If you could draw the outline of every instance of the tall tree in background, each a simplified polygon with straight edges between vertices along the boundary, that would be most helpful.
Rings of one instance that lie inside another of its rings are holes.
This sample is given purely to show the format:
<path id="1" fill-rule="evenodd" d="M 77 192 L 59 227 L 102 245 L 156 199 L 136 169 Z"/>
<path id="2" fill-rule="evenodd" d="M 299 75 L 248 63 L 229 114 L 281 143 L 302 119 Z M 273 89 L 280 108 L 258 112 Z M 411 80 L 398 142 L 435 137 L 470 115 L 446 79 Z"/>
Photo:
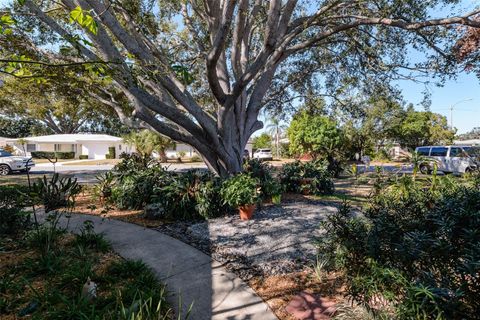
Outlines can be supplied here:
<path id="1" fill-rule="evenodd" d="M 32 119 L 25 118 L 17 119 L 13 119 L 5 117 L 0 117 L 0 137 L 15 138 L 20 138 L 27 137 L 35 135 L 39 135 L 48 134 L 52 133 L 47 127 L 41 124 L 37 121 Z"/>
<path id="2" fill-rule="evenodd" d="M 139 119 L 158 132 L 175 140 L 190 144 L 199 151 L 210 168 L 223 176 L 242 171 L 243 149 L 252 134 L 264 126 L 258 118 L 260 111 L 271 103 L 281 107 L 297 92 L 302 92 L 306 87 L 315 88 L 321 76 L 325 85 L 318 88 L 333 96 L 351 85 L 366 91 L 374 83 L 388 84 L 391 79 L 410 77 L 408 70 L 443 74 L 455 71 L 449 68 L 451 46 L 461 36 L 456 29 L 447 27 L 460 24 L 480 28 L 480 23 L 473 18 L 479 10 L 448 18 L 432 18 L 429 13 L 435 8 L 457 4 L 454 0 L 367 1 L 335 0 L 222 0 L 148 1 L 66 0 L 54 1 L 20 0 L 11 8 L 1 9 L 6 13 L 0 23 L 1 72 L 20 77 L 34 78 L 40 74 L 58 75 L 60 67 L 82 65 L 108 83 L 89 92 L 118 113 L 121 120 L 131 122 Z M 420 52 L 426 52 L 425 60 L 409 64 L 407 48 L 412 45 Z M 130 103 L 126 110 L 117 101 L 120 94 Z M 173 23 L 182 16 L 180 26 Z M 39 60 L 43 65 L 31 63 Z"/>
<path id="3" fill-rule="evenodd" d="M 85 93 L 90 87 L 84 80 L 71 72 L 66 72 L 47 82 L 35 84 L 19 79 L 11 78 L 4 81 L 0 89 L 0 115 L 20 119 L 34 119 L 49 128 L 52 133 L 61 134 L 69 134 L 88 131 L 95 132 L 111 133 L 121 126 L 118 117 L 114 111 L 99 102 Z M 117 122 L 113 125 L 108 123 L 106 119 Z"/>
<path id="4" fill-rule="evenodd" d="M 341 153 L 341 149 L 343 145 L 343 135 L 336 122 L 325 116 L 312 114 L 305 110 L 302 110 L 294 116 L 288 129 L 289 145 L 290 153 L 299 156 L 306 154 L 311 155 L 314 159 L 323 158 L 327 160 L 331 164 L 333 164 L 335 157 Z"/>
<path id="5" fill-rule="evenodd" d="M 446 117 L 439 114 L 428 111 L 414 111 L 413 106 L 409 106 L 397 120 L 393 127 L 392 137 L 404 147 L 410 150 L 414 150 L 416 147 L 425 145 L 446 144 L 452 143 L 455 135 L 455 131 L 450 129 Z"/>

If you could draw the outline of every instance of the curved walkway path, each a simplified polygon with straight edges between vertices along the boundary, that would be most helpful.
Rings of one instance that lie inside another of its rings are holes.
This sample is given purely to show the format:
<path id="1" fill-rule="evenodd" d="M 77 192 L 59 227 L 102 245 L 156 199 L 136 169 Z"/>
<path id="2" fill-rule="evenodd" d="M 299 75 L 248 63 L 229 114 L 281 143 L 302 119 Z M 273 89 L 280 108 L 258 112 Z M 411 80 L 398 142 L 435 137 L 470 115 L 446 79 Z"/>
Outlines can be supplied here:
<path id="1" fill-rule="evenodd" d="M 239 278 L 227 271 L 218 263 L 202 252 L 180 241 L 156 231 L 122 221 L 94 216 L 78 214 L 73 214 L 68 222 L 68 229 L 73 232 L 78 231 L 86 220 L 93 221 L 96 233 L 103 233 L 105 237 L 112 244 L 113 250 L 126 259 L 141 260 L 153 269 L 159 279 L 166 284 L 168 289 L 173 295 L 169 300 L 178 313 L 179 300 L 182 308 L 182 320 L 189 306 L 193 303 L 190 319 L 195 320 L 273 320 L 278 319 L 259 296 Z M 67 219 L 63 218 L 61 223 L 67 226 Z"/>

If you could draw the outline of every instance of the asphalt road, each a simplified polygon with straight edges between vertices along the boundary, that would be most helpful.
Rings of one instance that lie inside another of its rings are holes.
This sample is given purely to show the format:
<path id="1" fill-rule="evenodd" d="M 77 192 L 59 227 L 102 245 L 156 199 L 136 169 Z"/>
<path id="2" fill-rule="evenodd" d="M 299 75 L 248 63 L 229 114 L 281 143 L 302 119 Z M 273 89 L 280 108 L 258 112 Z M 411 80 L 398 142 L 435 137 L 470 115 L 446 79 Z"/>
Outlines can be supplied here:
<path id="1" fill-rule="evenodd" d="M 50 164 L 40 164 L 31 169 L 32 178 L 37 178 L 42 176 L 45 174 L 51 174 L 55 172 L 76 177 L 79 183 L 85 184 L 96 183 L 96 176 L 112 169 L 114 165 L 56 165 L 55 168 Z M 168 170 L 177 171 L 183 171 L 195 168 L 207 169 L 206 165 L 203 163 L 173 163 L 171 164 L 165 165 Z M 401 168 L 390 165 L 383 166 L 385 171 L 401 173 L 411 173 L 412 171 L 411 166 L 407 165 Z M 15 173 L 7 177 L 12 181 L 16 179 L 17 176 L 19 180 L 24 180 L 25 173 Z M 375 170 L 375 166 L 371 166 L 367 169 L 364 165 L 359 165 L 359 172 L 363 172 L 367 171 L 371 172 Z"/>

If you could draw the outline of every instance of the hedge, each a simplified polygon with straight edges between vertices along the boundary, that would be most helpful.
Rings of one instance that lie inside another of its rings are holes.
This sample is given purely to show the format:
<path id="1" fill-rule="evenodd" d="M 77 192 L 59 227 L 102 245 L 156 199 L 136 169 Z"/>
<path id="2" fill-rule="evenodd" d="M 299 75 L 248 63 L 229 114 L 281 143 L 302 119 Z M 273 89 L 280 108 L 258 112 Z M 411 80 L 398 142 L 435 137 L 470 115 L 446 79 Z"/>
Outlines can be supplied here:
<path id="1" fill-rule="evenodd" d="M 116 151 L 115 147 L 110 147 L 108 148 L 109 152 L 108 154 L 112 157 L 110 158 L 106 158 L 109 159 L 115 159 L 116 155 Z"/>
<path id="2" fill-rule="evenodd" d="M 80 155 L 79 158 L 80 160 L 84 160 L 88 159 L 88 155 Z"/>
<path id="3" fill-rule="evenodd" d="M 75 152 L 51 152 L 41 151 L 37 151 L 35 152 L 31 152 L 31 156 L 35 159 L 44 158 L 52 159 L 56 158 L 61 159 L 74 159 L 75 157 Z"/>

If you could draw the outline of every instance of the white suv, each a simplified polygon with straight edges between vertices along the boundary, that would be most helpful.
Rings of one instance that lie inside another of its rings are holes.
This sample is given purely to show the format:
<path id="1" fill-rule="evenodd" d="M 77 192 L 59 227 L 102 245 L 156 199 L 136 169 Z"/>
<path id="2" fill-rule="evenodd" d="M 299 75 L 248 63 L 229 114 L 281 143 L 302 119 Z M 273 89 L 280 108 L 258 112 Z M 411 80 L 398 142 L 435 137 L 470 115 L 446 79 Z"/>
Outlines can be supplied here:
<path id="1" fill-rule="evenodd" d="M 29 157 L 15 156 L 8 152 L 4 150 L 0 149 L 0 176 L 4 176 L 14 171 L 26 171 L 31 169 L 35 164 L 31 161 Z"/>
<path id="2" fill-rule="evenodd" d="M 259 149 L 253 154 L 253 158 L 261 160 L 273 160 L 273 156 L 271 150 L 272 149 Z"/>
<path id="3" fill-rule="evenodd" d="M 421 172 L 427 174 L 433 172 L 433 162 L 436 162 L 438 170 L 447 173 L 454 173 L 454 174 L 470 172 L 479 169 L 480 159 L 480 148 L 476 147 L 455 145 L 453 146 L 431 146 L 417 147 L 416 150 L 417 153 L 430 159 L 431 161 L 421 164 L 420 168 Z"/>

